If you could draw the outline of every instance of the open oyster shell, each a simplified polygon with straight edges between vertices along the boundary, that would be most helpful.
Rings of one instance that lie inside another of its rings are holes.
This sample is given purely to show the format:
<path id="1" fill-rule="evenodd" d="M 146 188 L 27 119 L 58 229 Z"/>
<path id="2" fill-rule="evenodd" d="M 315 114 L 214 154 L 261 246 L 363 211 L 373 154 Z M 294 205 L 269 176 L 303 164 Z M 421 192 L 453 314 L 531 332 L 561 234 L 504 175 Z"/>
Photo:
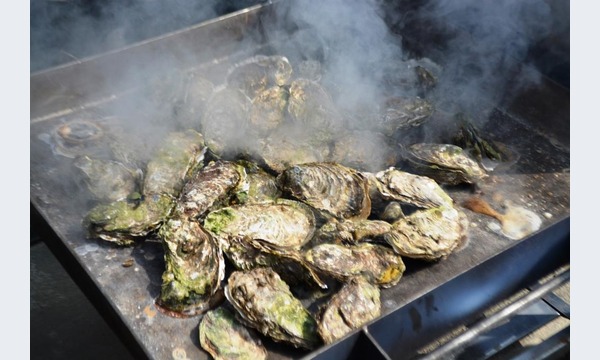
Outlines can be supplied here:
<path id="1" fill-rule="evenodd" d="M 292 166 L 279 175 L 278 180 L 283 191 L 294 198 L 304 202 L 317 209 L 339 218 L 367 218 L 371 210 L 371 203 L 368 190 L 368 183 L 365 177 L 356 170 L 334 163 L 310 163 Z"/>
<path id="2" fill-rule="evenodd" d="M 344 285 L 341 290 L 334 294 L 324 307 L 318 321 L 318 332 L 326 344 L 330 344 L 341 338 L 345 335 L 366 323 L 380 316 L 381 312 L 380 291 L 378 287 L 368 282 L 361 278 L 354 278 Z"/>
<path id="3" fill-rule="evenodd" d="M 248 329 L 235 318 L 235 314 L 223 307 L 218 308 L 207 312 L 203 317 L 199 327 L 199 338 L 201 347 L 205 350 L 216 360 L 234 359 L 245 360 L 255 360 L 267 359 L 268 353 L 253 329 Z"/>
<path id="4" fill-rule="evenodd" d="M 238 271 L 232 273 L 225 288 L 226 297 L 236 310 L 244 323 L 276 341 L 283 341 L 298 347 L 313 349 L 322 343 L 316 329 L 317 324 L 311 314 L 307 311 L 299 300 L 293 296 L 288 286 L 275 271 L 269 268 L 257 268 L 246 272 Z"/>

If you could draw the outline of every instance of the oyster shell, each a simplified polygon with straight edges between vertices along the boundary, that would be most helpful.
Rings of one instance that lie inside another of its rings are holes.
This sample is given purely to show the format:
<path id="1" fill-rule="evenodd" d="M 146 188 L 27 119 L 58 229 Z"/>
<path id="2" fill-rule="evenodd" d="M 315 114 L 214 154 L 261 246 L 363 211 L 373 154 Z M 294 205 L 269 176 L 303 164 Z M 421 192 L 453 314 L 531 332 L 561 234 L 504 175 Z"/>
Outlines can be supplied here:
<path id="1" fill-rule="evenodd" d="M 332 137 L 338 130 L 343 128 L 342 116 L 338 111 L 331 97 L 328 93 L 322 86 L 315 82 L 307 79 L 296 79 L 291 83 L 289 91 L 288 110 L 293 122 L 300 125 L 311 133 L 311 137 L 318 141 L 330 141 Z"/>
<path id="2" fill-rule="evenodd" d="M 114 242 L 120 245 L 132 245 L 136 238 L 142 238 L 158 227 L 170 213 L 175 203 L 175 199 L 168 195 L 154 195 L 145 197 L 144 201 L 139 203 L 126 200 L 120 200 L 107 204 L 100 204 L 94 207 L 86 216 L 83 221 L 84 225 L 89 231 L 89 236 L 93 237 L 97 237 L 107 241 Z"/>
<path id="3" fill-rule="evenodd" d="M 242 360 L 267 359 L 268 353 L 262 344 L 257 334 L 251 329 L 247 328 L 235 318 L 235 314 L 223 307 L 218 308 L 207 312 L 203 317 L 199 327 L 199 339 L 201 347 L 209 353 L 215 360 L 236 359 Z"/>
<path id="4" fill-rule="evenodd" d="M 331 154 L 327 160 L 362 171 L 378 171 L 394 165 L 399 159 L 397 151 L 388 145 L 387 140 L 382 134 L 376 132 L 363 130 L 355 130 L 341 133 L 335 140 Z"/>
<path id="5" fill-rule="evenodd" d="M 295 201 L 280 199 L 274 203 L 268 204 L 252 204 L 227 207 L 209 213 L 204 220 L 204 227 L 216 235 L 224 243 L 223 248 L 227 253 L 227 243 L 229 239 L 236 238 L 241 241 L 258 240 L 274 248 L 283 249 L 298 249 L 310 239 L 315 230 L 315 218 L 312 212 L 307 206 Z"/>
<path id="6" fill-rule="evenodd" d="M 199 218 L 212 208 L 225 203 L 227 199 L 231 196 L 234 189 L 241 186 L 245 178 L 245 173 L 244 168 L 232 162 L 224 161 L 217 161 L 210 163 L 192 176 L 190 180 L 185 184 L 176 205 L 175 210 L 177 214 L 184 214 L 189 217 Z"/>
<path id="7" fill-rule="evenodd" d="M 316 244 L 326 243 L 333 244 L 354 244 L 366 239 L 376 239 L 392 231 L 392 225 L 386 221 L 361 219 L 351 220 L 339 220 L 332 218 L 319 229 L 311 243 Z"/>
<path id="8" fill-rule="evenodd" d="M 248 161 L 238 161 L 239 165 L 243 166 L 246 174 L 244 187 L 238 187 L 240 190 L 235 193 L 235 199 L 238 204 L 271 203 L 283 195 L 277 185 L 276 177 L 266 172 L 255 163 Z"/>
<path id="9" fill-rule="evenodd" d="M 248 146 L 251 146 L 252 136 L 249 136 L 250 130 L 248 125 L 247 112 L 250 105 L 250 99 L 240 90 L 226 87 L 214 92 L 208 101 L 201 122 L 201 128 L 206 140 L 206 143 L 212 152 L 220 156 L 236 155 L 241 152 L 245 151 Z"/>
<path id="10" fill-rule="evenodd" d="M 430 208 L 442 206 L 449 207 L 453 207 L 453 200 L 433 179 L 423 176 L 416 175 L 393 168 L 373 174 L 365 174 L 371 186 L 371 199 L 381 198 L 386 201 L 394 200 L 402 203 L 424 208 Z"/>
<path id="11" fill-rule="evenodd" d="M 116 161 L 91 158 L 85 155 L 76 158 L 73 163 L 80 172 L 88 189 L 94 196 L 98 200 L 110 202 L 125 199 L 131 194 L 138 191 L 138 173 L 121 163 Z"/>
<path id="12" fill-rule="evenodd" d="M 275 271 L 269 268 L 258 268 L 245 272 L 237 271 L 232 273 L 225 288 L 225 295 L 242 319 L 244 323 L 276 341 L 283 341 L 298 347 L 313 349 L 322 343 L 316 329 L 317 325 L 314 319 L 298 299 L 294 297 L 288 286 Z"/>
<path id="13" fill-rule="evenodd" d="M 164 194 L 177 197 L 188 178 L 195 170 L 203 165 L 204 154 L 206 150 L 203 135 L 193 130 L 188 130 L 184 132 L 176 132 L 170 133 L 157 150 L 152 159 L 148 162 L 145 174 L 143 189 L 143 193 L 147 196 L 155 194 Z"/>
<path id="14" fill-rule="evenodd" d="M 362 174 L 355 170 L 335 163 L 311 163 L 292 166 L 279 175 L 278 181 L 283 191 L 294 198 L 304 202 L 317 209 L 339 218 L 366 218 L 370 215 L 371 205 L 367 180 Z"/>
<path id="15" fill-rule="evenodd" d="M 162 241 L 165 254 L 166 269 L 163 273 L 161 291 L 157 304 L 168 311 L 187 316 L 192 316 L 203 312 L 208 309 L 210 299 L 219 288 L 221 281 L 224 277 L 225 266 L 222 254 L 215 240 L 196 222 L 185 217 L 171 218 L 162 225 L 158 233 Z"/>
<path id="16" fill-rule="evenodd" d="M 432 178 L 438 182 L 451 185 L 456 185 L 462 183 L 475 183 L 487 177 L 486 171 L 460 147 L 449 144 L 440 144 L 420 143 L 409 146 L 405 152 L 405 156 L 414 170 L 418 173 Z"/>
<path id="17" fill-rule="evenodd" d="M 393 136 L 397 131 L 419 126 L 425 122 L 433 113 L 435 109 L 434 105 L 427 100 L 417 97 L 412 98 L 400 97 L 392 97 L 385 100 L 381 110 L 380 127 L 381 131 L 388 136 Z"/>
<path id="18" fill-rule="evenodd" d="M 262 134 L 264 134 L 274 129 L 283 123 L 285 117 L 288 97 L 289 97 L 289 93 L 286 88 L 278 86 L 273 86 L 262 91 L 257 94 L 252 101 L 248 116 L 250 125 L 253 129 Z"/>
<path id="19" fill-rule="evenodd" d="M 380 291 L 378 287 L 360 278 L 354 278 L 344 285 L 340 291 L 333 295 L 324 307 L 318 322 L 318 332 L 326 344 L 330 344 L 341 338 L 350 332 L 360 327 L 364 324 L 380 316 L 381 312 Z"/>
<path id="20" fill-rule="evenodd" d="M 288 84 L 294 70 L 286 57 L 277 55 L 271 56 L 257 55 L 233 66 L 229 71 L 226 77 L 226 82 L 229 87 L 242 90 L 252 100 L 260 92 L 273 85 L 282 86 Z"/>
<path id="21" fill-rule="evenodd" d="M 396 285 L 400 280 L 405 270 L 405 266 L 401 257 L 392 250 L 385 246 L 367 243 L 362 243 L 358 245 L 348 246 L 333 244 L 322 244 L 314 246 L 305 253 L 305 259 L 313 268 L 320 272 L 337 279 L 345 282 L 355 277 L 363 277 L 370 283 L 375 284 L 383 288 L 387 288 Z"/>
<path id="22" fill-rule="evenodd" d="M 464 242 L 467 236 L 468 226 L 468 221 L 466 216 L 460 209 L 441 207 L 418 211 L 406 217 L 399 220 L 393 224 L 393 231 L 384 235 L 385 241 L 392 246 L 395 252 L 403 256 L 431 261 L 438 260 L 448 255 L 462 243 Z"/>

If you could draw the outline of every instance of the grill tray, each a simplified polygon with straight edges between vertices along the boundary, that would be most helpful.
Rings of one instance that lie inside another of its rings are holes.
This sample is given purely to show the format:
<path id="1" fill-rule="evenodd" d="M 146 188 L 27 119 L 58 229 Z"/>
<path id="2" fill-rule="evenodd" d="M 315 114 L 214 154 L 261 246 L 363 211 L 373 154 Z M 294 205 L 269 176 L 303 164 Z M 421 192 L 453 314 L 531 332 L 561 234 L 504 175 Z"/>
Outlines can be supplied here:
<path id="1" fill-rule="evenodd" d="M 153 302 L 159 293 L 164 266 L 162 246 L 157 240 L 149 239 L 131 248 L 120 248 L 101 241 L 88 239 L 81 224 L 82 214 L 90 205 L 87 194 L 71 175 L 71 159 L 52 153 L 46 139 L 62 122 L 83 118 L 91 120 L 114 116 L 140 90 L 130 85 L 131 74 L 151 73 L 160 76 L 175 68 L 196 70 L 209 78 L 238 60 L 257 53 L 269 53 L 271 43 L 286 40 L 267 35 L 280 23 L 274 20 L 278 3 L 257 6 L 116 51 L 34 74 L 30 78 L 31 100 L 30 197 L 33 207 L 45 220 L 55 234 L 52 247 L 63 263 L 68 263 L 71 272 L 88 290 L 97 306 L 103 308 L 123 339 L 131 344 L 136 355 L 159 359 L 180 358 L 204 359 L 209 355 L 200 349 L 197 328 L 200 318 L 176 319 L 157 312 Z M 516 100 L 498 107 L 490 113 L 485 130 L 521 154 L 519 161 L 506 172 L 495 174 L 480 187 L 484 194 L 501 193 L 504 197 L 543 216 L 542 230 L 521 241 L 512 241 L 487 229 L 491 219 L 465 210 L 471 225 L 468 245 L 443 260 L 433 264 L 406 260 L 407 271 L 397 287 L 382 290 L 382 317 L 333 345 L 309 353 L 265 340 L 272 359 L 305 357 L 336 358 L 357 355 L 356 349 L 381 356 L 406 357 L 422 345 L 530 281 L 535 276 L 550 272 L 554 267 L 569 262 L 569 192 L 570 184 L 568 139 L 568 91 L 544 79 L 536 87 L 524 89 Z M 453 188 L 448 190 L 458 205 L 472 194 L 467 188 Z M 135 261 L 132 267 L 121 266 L 130 257 Z M 244 45 L 250 40 L 256 45 L 250 48 Z"/>

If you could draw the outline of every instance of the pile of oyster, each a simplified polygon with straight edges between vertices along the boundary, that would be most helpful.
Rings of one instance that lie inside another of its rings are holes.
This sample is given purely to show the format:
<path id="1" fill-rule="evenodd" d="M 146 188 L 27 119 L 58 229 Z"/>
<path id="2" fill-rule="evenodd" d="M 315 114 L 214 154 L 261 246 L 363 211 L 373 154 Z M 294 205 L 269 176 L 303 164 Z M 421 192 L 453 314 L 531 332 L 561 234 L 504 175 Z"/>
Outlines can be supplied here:
<path id="1" fill-rule="evenodd" d="M 301 63 L 297 69 L 312 69 L 295 74 L 289 61 L 283 56 L 258 56 L 234 66 L 219 87 L 196 75 L 177 88 L 173 117 L 189 129 L 169 133 L 146 163 L 116 156 L 111 161 L 81 157 L 75 161 L 99 202 L 86 216 L 84 223 L 91 236 L 126 246 L 154 235 L 162 240 L 166 266 L 157 305 L 169 314 L 180 316 L 204 315 L 199 326 L 200 343 L 214 358 L 267 357 L 258 333 L 273 340 L 309 350 L 333 342 L 381 315 L 380 289 L 392 287 L 400 281 L 405 270 L 404 257 L 436 262 L 450 254 L 467 236 L 467 219 L 440 184 L 472 183 L 483 179 L 487 173 L 467 151 L 453 144 L 407 144 L 401 148 L 394 144 L 394 135 L 427 120 L 435 107 L 421 97 L 387 99 L 381 108 L 367 115 L 378 131 L 349 127 L 348 116 L 337 108 L 329 91 L 319 82 L 318 65 Z M 312 289 L 327 296 L 317 311 L 310 311 L 296 289 Z M 421 66 L 415 66 L 412 87 L 431 87 L 436 77 Z M 396 167 L 400 157 L 414 165 L 410 173 Z M 227 302 L 215 301 L 223 291 Z"/>

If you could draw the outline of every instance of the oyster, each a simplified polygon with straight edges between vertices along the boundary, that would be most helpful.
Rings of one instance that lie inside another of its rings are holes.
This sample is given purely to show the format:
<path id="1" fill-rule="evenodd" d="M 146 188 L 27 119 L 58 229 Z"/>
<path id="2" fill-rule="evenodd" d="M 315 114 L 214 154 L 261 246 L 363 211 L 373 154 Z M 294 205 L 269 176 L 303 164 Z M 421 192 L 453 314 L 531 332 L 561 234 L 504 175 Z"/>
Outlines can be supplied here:
<path id="1" fill-rule="evenodd" d="M 240 190 L 235 193 L 235 199 L 238 204 L 271 203 L 281 196 L 281 191 L 277 185 L 276 178 L 266 172 L 255 163 L 248 161 L 240 161 L 237 163 L 243 166 L 246 174 L 244 187 L 238 187 Z"/>
<path id="2" fill-rule="evenodd" d="M 297 126 L 291 125 L 285 125 L 276 129 L 266 138 L 260 140 L 258 157 L 265 163 L 266 167 L 278 173 L 282 172 L 287 168 L 294 165 L 315 162 L 320 162 L 326 160 L 329 154 L 329 144 L 311 142 L 314 140 L 307 137 L 309 135 L 304 130 Z"/>
<path id="3" fill-rule="evenodd" d="M 433 179 L 423 176 L 416 175 L 393 168 L 373 174 L 366 174 L 371 186 L 371 199 L 381 198 L 386 201 L 394 200 L 402 203 L 424 208 L 430 208 L 442 206 L 449 207 L 453 207 L 453 200 Z"/>
<path id="4" fill-rule="evenodd" d="M 148 162 L 143 187 L 143 193 L 147 196 L 155 194 L 164 194 L 176 197 L 191 174 L 197 169 L 203 165 L 204 154 L 206 150 L 204 146 L 204 138 L 201 134 L 193 130 L 186 130 L 188 131 L 170 133 L 157 150 L 152 159 Z"/>
<path id="5" fill-rule="evenodd" d="M 89 229 L 89 235 L 92 237 L 97 237 L 107 241 L 114 242 L 120 245 L 132 245 L 136 238 L 142 238 L 158 227 L 171 211 L 175 203 L 175 199 L 169 195 L 158 195 L 146 196 L 143 202 L 135 202 L 127 200 L 120 200 L 107 204 L 100 204 L 94 207 L 86 216 L 83 222 L 85 227 Z"/>
<path id="6" fill-rule="evenodd" d="M 257 268 L 246 272 L 236 271 L 230 275 L 225 291 L 226 297 L 236 310 L 243 322 L 276 341 L 281 341 L 289 343 L 297 347 L 312 349 L 321 344 L 316 328 L 317 324 L 314 319 L 298 299 L 294 297 L 288 286 L 275 271 L 269 268 Z"/>
<path id="7" fill-rule="evenodd" d="M 401 97 L 393 97 L 385 100 L 381 110 L 380 127 L 381 131 L 388 136 L 393 136 L 397 131 L 419 126 L 425 122 L 433 113 L 435 109 L 433 104 L 426 100 L 418 97 L 411 98 Z"/>
<path id="8" fill-rule="evenodd" d="M 392 223 L 404 217 L 404 213 L 400 203 L 396 201 L 392 201 L 387 204 L 382 213 L 380 217 L 382 221 L 383 220 L 389 223 Z"/>
<path id="9" fill-rule="evenodd" d="M 468 220 L 465 214 L 461 211 L 454 208 L 441 207 L 418 211 L 406 217 L 399 220 L 393 224 L 393 231 L 384 235 L 385 241 L 392 246 L 395 252 L 403 256 L 431 261 L 435 261 L 448 255 L 462 243 L 466 240 L 468 228 Z"/>
<path id="10" fill-rule="evenodd" d="M 420 143 L 409 146 L 405 152 L 405 156 L 413 169 L 418 173 L 434 179 L 439 183 L 443 183 L 451 185 L 456 185 L 462 183 L 475 183 L 487 177 L 487 172 L 461 148 L 457 146 L 449 144 L 440 144 Z"/>
<path id="11" fill-rule="evenodd" d="M 89 228 L 91 236 L 96 236 L 102 239 L 124 245 L 132 244 L 135 238 L 142 237 L 156 229 L 160 224 L 171 212 L 175 204 L 175 200 L 188 176 L 196 169 L 201 166 L 205 150 L 203 146 L 202 135 L 192 130 L 171 133 L 160 146 L 148 164 L 143 189 L 144 195 L 143 200 L 134 202 L 126 200 L 121 200 L 108 204 L 101 204 L 92 209 L 84 220 L 84 224 Z"/>
<path id="12" fill-rule="evenodd" d="M 282 124 L 286 115 L 287 100 L 289 96 L 288 90 L 285 87 L 273 86 L 258 93 L 252 102 L 249 112 L 249 122 L 253 129 L 262 134 L 266 133 Z"/>
<path id="13" fill-rule="evenodd" d="M 161 291 L 157 304 L 168 311 L 187 316 L 192 316 L 203 312 L 208 308 L 210 298 L 218 289 L 221 281 L 224 277 L 225 266 L 223 257 L 220 249 L 209 233 L 203 230 L 198 223 L 186 217 L 178 217 L 167 220 L 160 228 L 158 234 L 161 239 L 165 253 L 166 268 L 163 273 Z"/>
<path id="14" fill-rule="evenodd" d="M 362 130 L 355 130 L 341 133 L 335 140 L 332 152 L 328 160 L 346 166 L 354 168 L 361 171 L 378 171 L 394 165 L 398 159 L 397 151 L 387 144 L 387 140 L 382 134 L 370 131 Z"/>
<path id="15" fill-rule="evenodd" d="M 257 240 L 271 247 L 279 249 L 298 249 L 310 239 L 315 230 L 315 218 L 311 210 L 305 205 L 296 201 L 281 199 L 274 203 L 268 204 L 255 204 L 241 205 L 223 208 L 209 213 L 204 220 L 204 227 L 213 233 L 224 242 L 223 247 L 227 253 L 227 239 L 236 238 L 241 241 Z"/>
<path id="16" fill-rule="evenodd" d="M 199 326 L 199 339 L 201 347 L 209 353 L 215 360 L 236 359 L 242 360 L 267 359 L 268 354 L 265 348 L 262 344 L 257 334 L 251 329 L 247 328 L 235 318 L 235 315 L 224 307 L 220 307 L 205 313 Z"/>
<path id="17" fill-rule="evenodd" d="M 195 173 L 189 181 L 184 186 L 176 205 L 175 210 L 176 214 L 184 214 L 189 217 L 198 218 L 202 216 L 213 207 L 223 204 L 231 195 L 230 193 L 237 187 L 241 186 L 245 177 L 245 173 L 243 167 L 231 162 L 223 161 L 217 161 L 210 163 L 199 171 Z"/>
<path id="18" fill-rule="evenodd" d="M 319 229 L 311 243 L 316 244 L 326 243 L 333 244 L 355 244 L 363 240 L 370 239 L 376 239 L 392 231 L 392 225 L 387 222 L 379 220 L 368 220 L 364 219 L 350 220 L 339 220 L 332 218 Z"/>
<path id="19" fill-rule="evenodd" d="M 96 199 L 103 201 L 115 201 L 125 199 L 131 194 L 139 191 L 138 186 L 139 177 L 137 172 L 116 161 L 91 158 L 85 155 L 76 158 L 73 163 L 83 176 L 83 179 L 89 191 L 94 195 Z"/>
<path id="20" fill-rule="evenodd" d="M 360 278 L 354 278 L 344 285 L 340 291 L 333 295 L 323 309 L 319 319 L 317 328 L 320 335 L 326 344 L 330 344 L 341 338 L 353 330 L 359 328 L 364 324 L 380 316 L 381 312 L 380 291 L 378 287 Z"/>
<path id="21" fill-rule="evenodd" d="M 244 151 L 249 145 L 253 137 L 249 136 L 250 130 L 248 126 L 247 111 L 250 105 L 250 100 L 244 93 L 237 89 L 231 88 L 224 88 L 215 91 L 208 101 L 201 122 L 201 128 L 207 144 L 211 151 L 219 156 L 234 155 Z"/>
<path id="22" fill-rule="evenodd" d="M 363 277 L 370 283 L 375 284 L 383 288 L 387 288 L 396 285 L 401 278 L 405 270 L 405 266 L 400 256 L 386 246 L 367 243 L 362 243 L 358 245 L 348 246 L 333 244 L 322 244 L 314 246 L 305 253 L 305 259 L 315 270 L 342 281 L 346 282 L 355 277 Z"/>
<path id="23" fill-rule="evenodd" d="M 362 174 L 355 170 L 335 163 L 311 163 L 292 166 L 279 175 L 278 180 L 283 191 L 294 198 L 304 202 L 317 209 L 339 218 L 366 218 L 370 215 L 371 205 L 367 180 Z"/>
<path id="24" fill-rule="evenodd" d="M 282 86 L 288 84 L 293 72 L 292 67 L 287 58 L 282 56 L 273 56 L 257 55 L 233 66 L 229 71 L 226 78 L 226 82 L 228 87 L 242 90 L 251 100 L 260 92 L 273 85 Z"/>
<path id="25" fill-rule="evenodd" d="M 316 141 L 323 142 L 330 141 L 334 134 L 339 130 L 343 128 L 342 117 L 338 111 L 331 97 L 323 87 L 316 82 L 306 79 L 296 79 L 291 83 L 289 91 L 288 110 L 293 122 L 301 126 L 307 130 Z"/>

